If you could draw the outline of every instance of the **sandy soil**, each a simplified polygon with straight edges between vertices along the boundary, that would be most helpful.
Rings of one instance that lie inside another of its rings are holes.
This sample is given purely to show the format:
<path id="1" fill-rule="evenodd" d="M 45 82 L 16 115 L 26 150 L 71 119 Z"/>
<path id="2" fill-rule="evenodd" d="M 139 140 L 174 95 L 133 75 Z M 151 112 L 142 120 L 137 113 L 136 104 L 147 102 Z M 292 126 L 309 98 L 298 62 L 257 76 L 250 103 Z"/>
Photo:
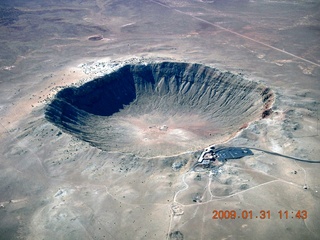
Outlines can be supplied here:
<path id="1" fill-rule="evenodd" d="M 77 85 L 118 68 L 123 63 L 142 63 L 150 61 L 179 61 L 204 64 L 244 76 L 248 79 L 270 87 L 276 95 L 272 115 L 254 122 L 223 144 L 259 148 L 306 160 L 319 161 L 319 90 L 320 62 L 318 36 L 320 5 L 315 1 L 194 1 L 189 0 L 175 1 L 96 1 L 80 1 L 58 2 L 33 2 L 5 1 L 6 6 L 16 7 L 20 12 L 4 9 L 6 20 L 1 19 L 0 98 L 0 239 L 271 239 L 319 239 L 320 193 L 319 164 L 303 162 L 254 150 L 253 156 L 227 162 L 213 173 L 189 171 L 205 147 L 196 142 L 190 144 L 193 149 L 176 154 L 147 157 L 121 150 L 103 151 L 63 131 L 44 118 L 44 110 L 52 97 L 64 86 Z M 212 219 L 214 210 L 233 210 L 238 213 L 236 219 Z M 152 136 L 157 139 L 160 133 L 149 128 L 141 137 Z M 261 211 L 270 211 L 270 219 L 261 219 Z M 296 213 L 307 211 L 306 219 L 296 218 Z M 252 219 L 243 219 L 242 213 L 252 211 Z M 145 119 L 136 119 L 135 126 L 145 126 Z M 279 210 L 288 211 L 288 217 L 280 217 Z M 90 41 L 91 36 L 103 36 L 102 40 Z"/>

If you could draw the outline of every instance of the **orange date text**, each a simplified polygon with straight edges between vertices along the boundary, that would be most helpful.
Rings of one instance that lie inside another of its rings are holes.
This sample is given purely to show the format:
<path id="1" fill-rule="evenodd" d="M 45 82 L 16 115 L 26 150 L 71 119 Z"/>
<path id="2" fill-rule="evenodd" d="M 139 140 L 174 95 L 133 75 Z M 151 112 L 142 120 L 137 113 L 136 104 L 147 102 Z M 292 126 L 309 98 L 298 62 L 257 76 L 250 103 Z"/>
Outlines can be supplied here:
<path id="1" fill-rule="evenodd" d="M 213 210 L 212 214 L 212 219 L 216 220 L 229 219 L 245 219 L 243 220 L 250 219 L 281 219 L 279 220 L 286 219 L 307 219 L 309 213 L 305 210 L 297 210 L 293 211 L 285 210 L 280 210 L 277 212 L 272 212 L 271 214 L 271 210 L 262 210 L 258 211 L 250 210 L 238 210 L 240 211 L 232 210 Z"/>

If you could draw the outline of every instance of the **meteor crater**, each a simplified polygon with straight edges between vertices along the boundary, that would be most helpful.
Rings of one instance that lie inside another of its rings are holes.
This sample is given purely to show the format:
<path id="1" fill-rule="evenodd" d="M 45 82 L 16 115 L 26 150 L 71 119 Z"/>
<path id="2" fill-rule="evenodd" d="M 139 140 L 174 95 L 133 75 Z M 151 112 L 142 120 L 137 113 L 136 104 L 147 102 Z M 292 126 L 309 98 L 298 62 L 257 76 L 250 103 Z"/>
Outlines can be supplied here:
<path id="1" fill-rule="evenodd" d="M 260 119 L 271 113 L 271 107 L 274 96 L 272 90 L 258 83 L 244 79 L 241 75 L 237 75 L 214 68 L 198 64 L 170 62 L 163 62 L 140 65 L 126 65 L 111 73 L 88 82 L 79 87 L 69 87 L 61 90 L 47 106 L 45 114 L 46 119 L 64 131 L 102 150 L 124 152 L 150 157 L 155 156 L 166 156 L 194 150 L 230 139 L 241 129 L 247 126 L 249 122 Z"/>

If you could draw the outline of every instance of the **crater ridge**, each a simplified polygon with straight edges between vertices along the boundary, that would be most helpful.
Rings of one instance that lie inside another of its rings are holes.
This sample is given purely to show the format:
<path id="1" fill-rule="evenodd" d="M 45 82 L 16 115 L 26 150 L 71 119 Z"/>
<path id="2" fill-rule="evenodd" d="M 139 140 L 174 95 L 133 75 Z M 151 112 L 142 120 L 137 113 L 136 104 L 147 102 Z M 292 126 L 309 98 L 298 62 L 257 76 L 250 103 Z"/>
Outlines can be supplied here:
<path id="1" fill-rule="evenodd" d="M 241 75 L 237 75 L 214 68 L 198 64 L 171 62 L 163 62 L 138 65 L 126 65 L 111 73 L 88 82 L 79 87 L 69 87 L 60 91 L 46 108 L 45 115 L 46 119 L 64 131 L 103 150 L 125 152 L 151 157 L 172 155 L 194 150 L 232 138 L 239 130 L 247 126 L 249 122 L 268 116 L 272 111 L 271 107 L 274 99 L 273 91 L 269 88 L 258 83 L 244 79 Z"/>

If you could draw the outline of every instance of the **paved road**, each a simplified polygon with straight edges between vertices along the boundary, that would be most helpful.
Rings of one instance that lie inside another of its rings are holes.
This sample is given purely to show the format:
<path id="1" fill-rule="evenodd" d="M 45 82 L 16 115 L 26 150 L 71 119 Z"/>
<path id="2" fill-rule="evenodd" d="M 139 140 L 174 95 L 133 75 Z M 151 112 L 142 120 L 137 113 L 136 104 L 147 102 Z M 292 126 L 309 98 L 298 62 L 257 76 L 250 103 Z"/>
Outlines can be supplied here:
<path id="1" fill-rule="evenodd" d="M 274 152 L 265 150 L 264 149 L 249 147 L 245 147 L 251 149 L 251 150 L 255 150 L 263 152 L 269 154 L 278 156 L 290 159 L 297 161 L 309 163 L 320 163 L 320 161 L 316 160 L 315 161 L 311 160 L 297 158 L 295 157 L 289 156 Z"/>

